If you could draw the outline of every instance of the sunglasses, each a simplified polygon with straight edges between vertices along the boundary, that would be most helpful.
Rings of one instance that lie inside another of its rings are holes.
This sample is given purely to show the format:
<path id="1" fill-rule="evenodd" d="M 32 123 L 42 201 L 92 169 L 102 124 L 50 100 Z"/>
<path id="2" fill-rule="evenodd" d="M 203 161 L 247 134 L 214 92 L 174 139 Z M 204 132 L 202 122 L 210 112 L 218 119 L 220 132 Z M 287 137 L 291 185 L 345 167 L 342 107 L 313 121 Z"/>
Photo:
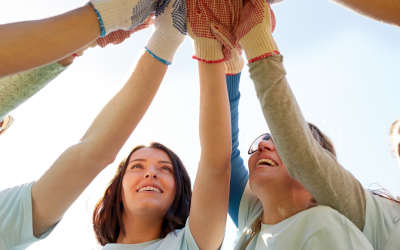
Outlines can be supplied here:
<path id="1" fill-rule="evenodd" d="M 251 144 L 251 145 L 248 151 L 249 156 L 250 155 L 256 152 L 257 152 L 259 143 L 262 141 L 271 141 L 273 144 L 273 141 L 271 135 L 272 134 L 266 133 L 261 135 Z"/>

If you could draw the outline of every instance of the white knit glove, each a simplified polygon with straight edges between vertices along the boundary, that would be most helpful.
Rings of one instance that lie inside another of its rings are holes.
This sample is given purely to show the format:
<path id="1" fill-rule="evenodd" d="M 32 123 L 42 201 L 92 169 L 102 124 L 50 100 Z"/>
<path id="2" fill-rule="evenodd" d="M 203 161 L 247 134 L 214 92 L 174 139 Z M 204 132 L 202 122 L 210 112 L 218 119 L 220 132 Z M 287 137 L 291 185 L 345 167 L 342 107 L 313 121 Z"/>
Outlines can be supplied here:
<path id="1" fill-rule="evenodd" d="M 158 60 L 168 65 L 172 64 L 173 57 L 179 47 L 184 41 L 187 35 L 186 24 L 186 6 L 184 0 L 160 0 L 157 7 L 156 16 L 153 32 L 145 48 L 150 54 Z"/>
<path id="2" fill-rule="evenodd" d="M 90 0 L 90 2 L 93 6 L 99 18 L 100 25 L 102 30 L 101 36 L 104 36 L 108 34 L 113 31 L 121 29 L 124 30 L 130 30 L 136 27 L 141 24 L 156 10 L 157 4 L 157 0 Z"/>

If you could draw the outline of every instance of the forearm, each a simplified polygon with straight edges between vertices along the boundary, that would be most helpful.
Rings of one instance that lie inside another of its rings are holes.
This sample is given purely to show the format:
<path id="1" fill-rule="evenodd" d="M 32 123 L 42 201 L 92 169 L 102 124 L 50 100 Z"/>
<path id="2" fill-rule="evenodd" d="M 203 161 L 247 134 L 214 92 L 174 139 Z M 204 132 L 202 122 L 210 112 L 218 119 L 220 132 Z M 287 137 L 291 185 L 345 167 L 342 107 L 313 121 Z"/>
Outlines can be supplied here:
<path id="1" fill-rule="evenodd" d="M 232 142 L 231 165 L 231 175 L 229 197 L 229 207 L 228 212 L 231 218 L 238 228 L 238 217 L 239 209 L 241 198 L 248 180 L 248 172 L 245 167 L 244 162 L 240 154 L 239 148 L 239 127 L 238 123 L 239 115 L 239 106 L 240 94 L 239 90 L 240 80 L 240 73 L 236 75 L 227 75 L 226 77 L 230 106 L 231 122 Z"/>
<path id="2" fill-rule="evenodd" d="M 91 42 L 100 36 L 100 26 L 95 12 L 92 6 L 87 5 L 61 15 L 41 20 L 21 22 L 8 24 L 0 25 L 0 33 L 2 38 L 0 40 L 0 77 L 3 77 L 25 71 L 58 61 L 73 53 Z"/>
<path id="3" fill-rule="evenodd" d="M 193 190 L 189 222 L 191 231 L 199 249 L 220 249 L 223 240 L 226 226 L 226 216 L 228 208 L 229 198 L 230 165 L 229 163 L 231 151 L 229 107 L 228 97 L 226 87 L 224 69 L 223 63 L 215 64 L 208 64 L 199 62 L 200 87 L 200 122 L 199 127 L 201 147 L 201 155 L 199 165 Z"/>
<path id="4" fill-rule="evenodd" d="M 363 229 L 365 222 L 365 207 L 366 205 L 365 194 L 362 186 L 353 175 L 342 167 L 337 161 L 336 157 L 322 148 L 314 139 L 302 114 L 295 98 L 287 82 L 281 56 L 272 56 L 249 64 L 250 70 L 250 75 L 255 85 L 255 87 L 265 118 L 267 122 L 274 140 L 274 143 L 280 156 L 287 168 L 291 176 L 296 179 L 306 188 L 319 204 L 330 206 L 344 215 L 356 225 L 359 229 Z"/>
<path id="5" fill-rule="evenodd" d="M 400 27 L 400 2 L 397 0 L 330 0 L 340 5 L 350 9 L 358 13 L 366 16 L 376 20 L 384 22 L 388 24 L 393 24 Z"/>
<path id="6" fill-rule="evenodd" d="M 32 190 L 34 229 L 34 234 L 39 235 L 47 230 L 58 221 L 65 212 L 100 172 L 115 159 L 117 154 L 138 124 L 150 105 L 157 91 L 168 67 L 145 52 L 141 57 L 131 77 L 124 86 L 101 111 L 79 143 L 66 150 L 51 167 L 33 186 Z"/>
<path id="7" fill-rule="evenodd" d="M 199 62 L 200 88 L 200 121 L 199 125 L 200 141 L 202 150 L 201 155 L 201 160 L 205 162 L 209 162 L 214 165 L 219 165 L 223 166 L 229 163 L 231 152 L 231 137 L 230 122 L 229 105 L 225 78 L 224 67 L 222 63 L 212 64 L 203 63 Z M 219 171 L 216 167 L 213 171 Z M 226 171 L 222 169 L 224 173 Z"/>
<path id="8" fill-rule="evenodd" d="M 0 121 L 2 121 L 8 113 L 15 109 L 20 105 L 26 101 L 38 92 L 50 82 L 53 80 L 67 68 L 57 63 L 54 63 L 49 65 L 36 69 L 10 76 L 0 79 Z"/>

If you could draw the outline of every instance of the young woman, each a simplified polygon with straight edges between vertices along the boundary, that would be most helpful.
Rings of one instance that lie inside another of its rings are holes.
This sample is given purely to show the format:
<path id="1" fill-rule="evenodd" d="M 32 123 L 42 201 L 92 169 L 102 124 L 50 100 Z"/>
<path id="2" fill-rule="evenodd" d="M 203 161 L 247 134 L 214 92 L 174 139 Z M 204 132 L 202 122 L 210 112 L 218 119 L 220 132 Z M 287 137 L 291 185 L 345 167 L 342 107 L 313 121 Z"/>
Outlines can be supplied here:
<path id="1" fill-rule="evenodd" d="M 31 244 L 46 237 L 52 230 L 69 207 L 101 171 L 114 161 L 115 157 L 144 115 L 156 93 L 167 69 L 166 61 L 171 61 L 176 50 L 186 37 L 173 26 L 172 12 L 179 2 L 175 1 L 163 6 L 165 11 L 156 18 L 156 29 L 146 47 L 147 51 L 141 57 L 131 77 L 122 89 L 102 110 L 80 141 L 65 151 L 38 181 L 4 190 L 0 192 L 0 249 L 25 249 Z M 224 75 L 224 66 L 220 64 L 211 65 L 199 63 L 201 88 L 200 135 L 202 152 L 191 202 L 192 215 L 188 221 L 184 239 L 189 249 L 218 249 L 221 245 L 224 234 L 228 201 L 230 170 L 230 137 L 228 104 Z M 179 187 L 178 182 L 172 175 L 179 173 L 175 158 L 158 149 L 155 153 L 154 148 L 141 148 L 132 153 L 133 159 L 129 158 L 129 165 L 123 179 L 122 200 L 124 207 L 122 214 L 125 232 L 117 241 L 119 249 L 131 243 L 143 243 L 159 239 L 166 231 L 162 229 L 163 216 L 172 221 L 168 226 L 184 223 L 184 219 L 171 216 L 168 212 L 170 204 L 173 211 L 176 205 L 173 201 Z M 151 234 L 139 238 L 132 236 L 132 225 L 139 225 L 135 230 L 142 230 L 143 220 L 159 223 L 147 226 L 152 227 Z M 147 188 L 154 190 L 154 183 L 160 192 L 155 197 Z M 132 188 L 138 184 L 142 185 L 138 191 Z M 173 237 L 166 237 L 165 244 L 169 242 Z M 151 249 L 165 249 L 154 245 Z M 178 250 L 185 245 L 176 244 Z M 148 174 L 140 175 L 145 168 Z M 187 201 L 187 189 L 183 196 Z M 168 34 L 162 33 L 165 29 L 169 30 Z M 184 187 L 188 187 L 186 180 Z M 146 214 L 147 209 L 152 211 Z"/>
<path id="2" fill-rule="evenodd" d="M 247 176 L 243 168 L 237 168 L 242 165 L 238 150 L 234 149 L 232 157 L 232 176 L 231 195 L 243 193 L 240 201 L 237 197 L 230 200 L 230 206 L 229 210 L 232 218 L 236 221 L 240 229 L 248 224 L 249 212 L 257 211 L 257 199 L 253 196 L 257 195 L 265 209 L 261 220 L 268 225 L 268 218 L 273 222 L 274 217 L 268 216 L 275 213 L 281 220 L 287 212 L 284 208 L 289 204 L 293 204 L 296 208 L 306 207 L 310 202 L 311 197 L 320 205 L 326 205 L 338 211 L 351 221 L 348 228 L 354 229 L 354 225 L 361 230 L 375 249 L 400 249 L 400 241 L 397 236 L 400 231 L 400 224 L 398 220 L 400 213 L 400 207 L 393 201 L 374 194 L 363 188 L 354 176 L 343 168 L 338 162 L 333 147 L 327 137 L 311 126 L 305 121 L 291 90 L 285 78 L 286 73 L 282 63 L 282 57 L 278 55 L 270 56 L 276 49 L 275 43 L 269 32 L 269 27 L 257 30 L 267 34 L 263 39 L 265 50 L 259 49 L 257 54 L 246 53 L 249 60 L 250 76 L 253 80 L 260 103 L 274 142 L 265 141 L 269 136 L 263 136 L 258 139 L 259 143 L 249 161 L 250 178 L 249 182 L 254 194 L 249 196 L 245 183 Z M 307 199 L 299 201 L 300 196 L 292 191 L 288 201 L 284 195 L 276 197 L 277 202 L 265 204 L 271 192 L 282 189 L 283 185 L 272 185 L 274 177 L 283 176 L 300 190 L 304 191 Z M 237 32 L 238 41 L 245 51 L 253 51 L 247 42 L 240 25 Z M 324 206 L 319 206 L 297 214 L 289 219 L 294 217 Z M 237 134 L 233 134 L 236 139 L 232 145 L 237 145 Z M 343 249 L 339 247 L 331 246 L 332 249 Z M 274 204 L 271 211 L 270 204 Z M 268 207 L 269 214 L 265 212 Z M 279 211 L 286 212 L 282 215 Z M 322 217 L 328 217 L 327 213 Z M 271 236 L 270 240 L 276 238 Z"/>
<path id="3" fill-rule="evenodd" d="M 283 157 L 288 153 L 277 150 L 277 144 L 270 134 L 265 134 L 256 139 L 247 153 L 251 154 L 248 165 L 249 173 L 247 171 L 240 156 L 238 148 L 238 119 L 239 85 L 238 81 L 227 82 L 231 109 L 232 137 L 231 176 L 229 214 L 239 229 L 239 234 L 236 242 L 235 249 L 254 249 L 258 250 L 267 249 L 372 249 L 371 245 L 363 234 L 357 229 L 355 225 L 342 215 L 330 207 L 319 205 L 302 184 L 290 176 Z M 279 51 L 271 35 L 272 25 L 269 5 L 262 0 L 245 3 L 236 35 L 238 42 L 245 51 L 250 64 L 250 68 L 266 60 L 280 61 Z M 329 140 L 314 125 L 307 125 L 306 129 L 311 136 L 311 143 L 317 144 L 334 154 L 334 149 Z M 262 81 L 268 82 L 275 77 L 275 68 L 265 66 L 262 70 Z M 290 117 L 291 109 L 283 103 L 279 114 L 286 111 Z M 223 36 L 223 30 L 219 33 Z M 274 98 L 280 98 L 279 94 Z M 311 135 L 310 129 L 315 138 Z M 253 38 L 257 37 L 258 41 Z"/>

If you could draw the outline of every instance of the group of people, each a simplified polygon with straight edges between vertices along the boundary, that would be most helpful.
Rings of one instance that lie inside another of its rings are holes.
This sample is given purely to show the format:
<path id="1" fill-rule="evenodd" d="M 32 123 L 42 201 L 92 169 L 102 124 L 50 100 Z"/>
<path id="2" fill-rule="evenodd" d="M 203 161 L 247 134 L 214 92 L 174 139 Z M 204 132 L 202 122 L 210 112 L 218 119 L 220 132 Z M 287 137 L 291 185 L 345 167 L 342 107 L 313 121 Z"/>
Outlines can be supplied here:
<path id="1" fill-rule="evenodd" d="M 0 136 L 14 121 L 9 113 L 36 93 L 61 73 L 90 47 L 121 43 L 136 32 L 153 25 L 154 30 L 128 81 L 100 112 L 79 142 L 66 149 L 47 171 L 38 180 L 0 191 L 0 249 L 24 249 L 49 235 L 69 208 L 101 171 L 111 164 L 148 109 L 177 50 L 188 34 L 193 41 L 194 59 L 198 60 L 200 87 L 200 112 L 199 127 L 201 154 L 193 190 L 189 176 L 179 156 L 166 146 L 158 142 L 136 146 L 119 165 L 102 197 L 95 206 L 92 219 L 96 239 L 104 250 L 134 249 L 138 250 L 223 249 L 227 215 L 228 212 L 239 231 L 234 250 L 295 249 L 368 249 L 381 250 L 400 249 L 400 202 L 387 193 L 365 189 L 356 178 L 338 162 L 335 149 L 330 139 L 317 127 L 305 120 L 287 81 L 282 57 L 272 35 L 275 28 L 275 16 L 271 8 L 274 1 L 256 0 L 92 0 L 86 5 L 65 14 L 42 20 L 0 25 L 0 100 Z M 242 50 L 246 53 L 251 78 L 270 132 L 260 135 L 250 146 L 248 153 L 250 157 L 246 167 L 239 150 L 238 106 L 240 97 L 239 84 L 244 62 Z M 342 0 L 338 3 L 377 20 L 400 26 L 400 3 L 389 0 Z M 400 123 L 398 119 L 391 125 L 391 138 L 396 156 L 400 164 Z M 15 93 L 10 90 L 21 83 L 27 85 L 26 91 Z"/>

